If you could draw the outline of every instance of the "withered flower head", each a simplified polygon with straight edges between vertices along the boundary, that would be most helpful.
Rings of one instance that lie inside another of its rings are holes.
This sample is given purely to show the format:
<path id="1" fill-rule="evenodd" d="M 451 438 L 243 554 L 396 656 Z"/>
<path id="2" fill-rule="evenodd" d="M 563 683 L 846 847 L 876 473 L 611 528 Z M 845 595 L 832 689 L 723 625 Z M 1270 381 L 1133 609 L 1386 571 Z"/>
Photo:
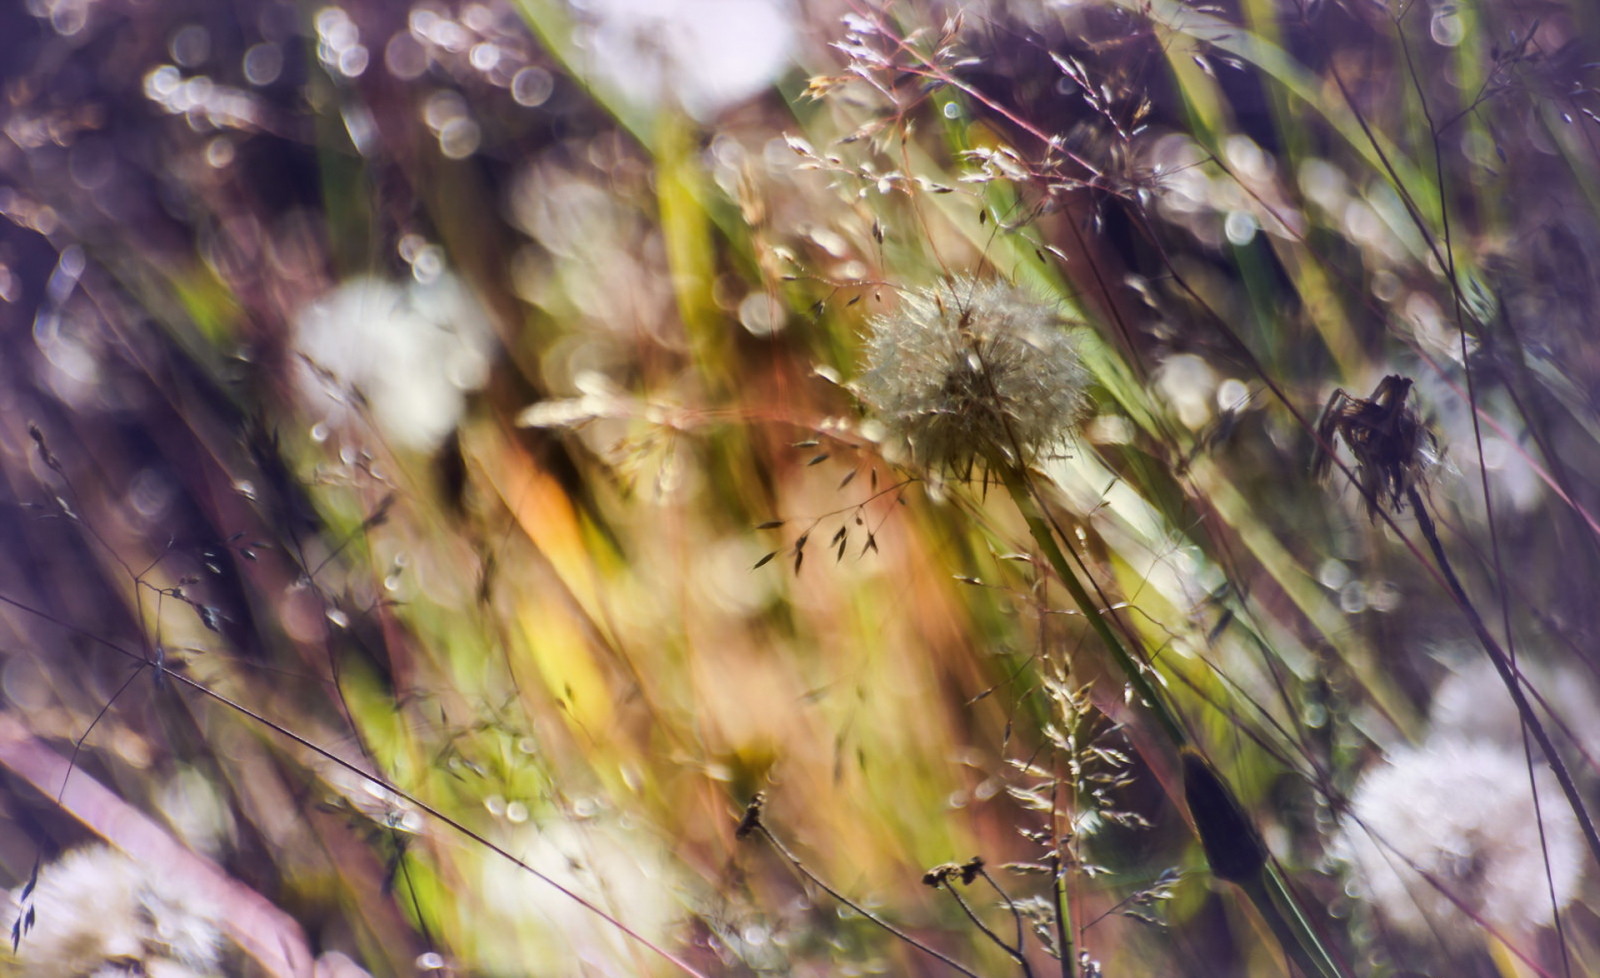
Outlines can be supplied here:
<path id="1" fill-rule="evenodd" d="M 904 294 L 895 312 L 872 319 L 866 347 L 866 371 L 857 383 L 857 391 L 892 433 L 906 440 L 917 464 L 968 477 L 975 462 L 1013 466 L 1030 464 L 1040 456 L 1063 447 L 1086 408 L 1089 377 L 1055 306 L 1010 283 L 963 276 Z"/>
<path id="2" fill-rule="evenodd" d="M 1318 449 L 1313 464 L 1313 475 L 1326 478 L 1334 460 L 1330 450 L 1336 437 L 1344 442 L 1354 456 L 1356 475 L 1368 505 L 1369 517 L 1375 520 L 1381 507 L 1397 513 L 1404 508 L 1405 499 L 1435 454 L 1436 439 L 1407 402 L 1413 381 L 1398 375 L 1385 376 L 1368 399 L 1357 398 L 1338 388 L 1330 397 L 1317 424 Z"/>

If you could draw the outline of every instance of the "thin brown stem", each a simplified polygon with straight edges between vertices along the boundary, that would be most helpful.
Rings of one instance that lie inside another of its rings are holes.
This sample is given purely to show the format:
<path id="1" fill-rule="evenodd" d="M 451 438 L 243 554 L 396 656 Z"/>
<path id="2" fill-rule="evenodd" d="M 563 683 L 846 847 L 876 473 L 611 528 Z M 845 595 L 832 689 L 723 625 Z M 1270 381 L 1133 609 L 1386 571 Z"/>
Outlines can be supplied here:
<path id="1" fill-rule="evenodd" d="M 976 972 L 940 951 L 922 942 L 854 901 L 827 883 L 811 870 L 771 832 L 765 824 L 757 818 L 752 826 L 798 873 L 838 902 L 910 946 L 942 962 L 954 970 L 971 978 L 981 978 Z"/>
<path id="2" fill-rule="evenodd" d="M 1454 600 L 1464 614 L 1510 694 L 1526 729 L 1538 744 L 1574 812 L 1596 864 L 1600 866 L 1600 838 L 1570 772 L 1522 689 L 1518 675 L 1505 651 L 1489 630 L 1465 591 L 1445 553 L 1432 520 L 1415 485 L 1406 489 L 1408 500 L 1415 514 L 1422 534 L 1430 546 L 1438 567 Z"/>
<path id="3" fill-rule="evenodd" d="M 993 943 L 1019 964 L 1024 978 L 1033 978 L 1033 972 L 1020 943 L 1014 947 L 1009 944 L 981 919 L 952 884 L 947 881 L 941 885 L 952 897 L 969 920 Z"/>

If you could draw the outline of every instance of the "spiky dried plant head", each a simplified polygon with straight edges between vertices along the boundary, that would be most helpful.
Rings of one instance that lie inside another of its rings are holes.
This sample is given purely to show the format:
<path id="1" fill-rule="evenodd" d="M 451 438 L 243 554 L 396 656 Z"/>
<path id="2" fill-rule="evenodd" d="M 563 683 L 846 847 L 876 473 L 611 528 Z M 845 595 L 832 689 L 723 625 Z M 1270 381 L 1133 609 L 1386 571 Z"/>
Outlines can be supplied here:
<path id="1" fill-rule="evenodd" d="M 1371 519 L 1375 520 L 1381 508 L 1397 514 L 1404 509 L 1405 498 L 1437 457 L 1437 445 L 1433 434 L 1407 402 L 1414 381 L 1399 375 L 1386 376 L 1368 399 L 1357 398 L 1340 389 L 1331 396 L 1316 427 L 1320 443 L 1331 447 L 1335 437 L 1343 441 L 1354 456 L 1356 477 L 1362 489 Z M 1332 467 L 1332 455 L 1320 450 L 1313 464 L 1313 474 L 1324 479 Z"/>
<path id="2" fill-rule="evenodd" d="M 866 370 L 855 385 L 858 393 L 892 435 L 905 440 L 917 465 L 967 478 L 975 463 L 1023 466 L 1064 447 L 1087 408 L 1089 377 L 1059 311 L 1052 303 L 1007 282 L 960 276 L 931 287 L 906 292 L 894 312 L 871 319 L 866 347 Z"/>

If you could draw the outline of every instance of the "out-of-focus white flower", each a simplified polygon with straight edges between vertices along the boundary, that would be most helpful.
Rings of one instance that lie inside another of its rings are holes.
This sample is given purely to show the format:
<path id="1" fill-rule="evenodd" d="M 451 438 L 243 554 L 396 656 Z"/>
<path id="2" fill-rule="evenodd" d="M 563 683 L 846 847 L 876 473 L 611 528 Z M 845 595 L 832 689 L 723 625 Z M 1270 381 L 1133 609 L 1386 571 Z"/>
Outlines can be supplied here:
<path id="1" fill-rule="evenodd" d="M 1526 937 L 1553 920 L 1551 889 L 1558 907 L 1575 897 L 1586 855 L 1576 820 L 1549 771 L 1541 766 L 1535 769 L 1549 870 L 1530 789 L 1528 767 L 1520 750 L 1486 742 L 1437 738 L 1427 747 L 1396 750 L 1383 765 L 1365 774 L 1355 792 L 1349 815 L 1332 853 L 1350 865 L 1352 892 L 1370 902 L 1394 929 L 1427 946 L 1463 950 L 1484 939 L 1484 924 L 1509 941 Z"/>
<path id="2" fill-rule="evenodd" d="M 1521 717 L 1499 673 L 1481 650 L 1471 649 L 1472 657 L 1453 671 L 1437 688 L 1429 713 L 1432 736 L 1518 746 L 1522 743 Z M 1593 707 L 1597 699 L 1594 684 L 1570 671 L 1534 663 L 1524 656 L 1517 667 L 1542 700 L 1561 717 L 1561 725 L 1547 715 L 1532 692 L 1527 695 L 1556 745 L 1575 745 L 1576 750 L 1562 753 L 1571 764 L 1583 753 L 1600 757 L 1600 718 Z"/>
<path id="3" fill-rule="evenodd" d="M 902 295 L 897 311 L 872 319 L 865 352 L 867 369 L 855 388 L 891 433 L 907 441 L 918 464 L 964 475 L 975 461 L 1024 465 L 1065 444 L 1088 405 L 1088 377 L 1057 308 L 1025 290 L 1004 282 L 961 277 Z"/>
<path id="4" fill-rule="evenodd" d="M 182 888 L 182 883 L 138 863 L 110 846 L 95 845 L 76 850 L 41 868 L 36 887 L 24 901 L 21 888 L 10 894 L 5 918 L 7 946 L 0 958 L 0 974 L 24 974 L 34 978 L 74 978 L 139 974 L 155 978 L 197 978 L 222 974 L 223 946 L 218 922 Z M 20 914 L 25 927 L 15 956 L 10 956 L 9 935 Z"/>
<path id="5" fill-rule="evenodd" d="M 427 451 L 437 446 L 458 423 L 465 407 L 465 395 L 487 381 L 493 332 L 481 307 L 452 275 L 442 274 L 432 282 L 400 285 L 372 277 L 355 278 L 301 309 L 295 324 L 295 349 L 303 357 L 297 380 L 308 401 L 329 420 L 342 420 L 355 410 L 352 393 L 359 392 L 384 435 L 405 448 Z"/>
<path id="6" fill-rule="evenodd" d="M 1461 395 L 1459 383 L 1450 383 L 1436 371 L 1419 371 L 1417 377 L 1418 402 L 1427 403 L 1430 422 L 1438 431 L 1441 445 L 1449 446 L 1448 461 L 1453 477 L 1439 481 L 1440 489 L 1447 492 L 1463 512 L 1463 519 L 1486 520 L 1479 469 L 1488 475 L 1496 509 L 1526 516 L 1535 513 L 1550 492 L 1536 458 L 1538 451 L 1525 437 L 1511 440 L 1501 435 L 1525 429 L 1518 423 L 1505 424 L 1504 419 L 1517 417 L 1519 408 L 1502 392 L 1480 392 L 1478 404 L 1483 449 L 1481 459 L 1477 451 L 1473 406 Z M 1459 337 L 1452 334 L 1444 311 L 1426 297 L 1415 298 L 1416 318 L 1428 322 L 1434 331 L 1445 335 L 1438 341 L 1456 357 L 1460 356 Z"/>
<path id="7" fill-rule="evenodd" d="M 161 809 L 177 834 L 190 849 L 212 855 L 221 851 L 225 842 L 233 838 L 236 828 L 228 804 L 219 794 L 213 781 L 193 767 L 183 766 L 162 786 L 159 796 Z"/>
<path id="8" fill-rule="evenodd" d="M 1184 353 L 1171 356 L 1162 361 L 1156 372 L 1153 385 L 1177 415 L 1180 422 L 1192 430 L 1198 430 L 1212 418 L 1216 411 L 1216 392 L 1221 380 L 1216 371 L 1201 357 Z"/>
<path id="9" fill-rule="evenodd" d="M 665 943 L 681 912 L 661 845 L 640 830 L 626 828 L 613 819 L 601 817 L 579 821 L 552 819 L 536 824 L 529 822 L 515 829 L 505 847 L 539 872 L 586 899 L 652 942 Z M 542 974 L 624 974 L 607 968 L 607 964 L 630 959 L 629 939 L 601 917 L 527 871 L 498 856 L 486 853 L 479 892 L 490 896 L 480 911 L 497 926 L 481 928 L 483 938 L 476 949 L 485 970 L 515 972 L 531 960 L 539 962 Z M 505 818 L 512 819 L 508 805 Z"/>
<path id="10" fill-rule="evenodd" d="M 768 85 L 787 67 L 796 36 L 791 11 L 783 0 L 584 0 L 573 3 L 589 19 L 584 39 L 591 67 L 629 100 L 644 105 L 658 105 L 670 98 L 700 121 L 707 121 L 719 112 L 752 96 Z"/>

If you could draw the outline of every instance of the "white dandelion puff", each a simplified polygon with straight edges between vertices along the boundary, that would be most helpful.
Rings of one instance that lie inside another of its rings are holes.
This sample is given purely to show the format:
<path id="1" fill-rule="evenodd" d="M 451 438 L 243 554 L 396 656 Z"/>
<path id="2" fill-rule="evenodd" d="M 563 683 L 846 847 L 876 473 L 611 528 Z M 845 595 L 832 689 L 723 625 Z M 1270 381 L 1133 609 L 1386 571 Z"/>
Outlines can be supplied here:
<path id="1" fill-rule="evenodd" d="M 575 4 L 588 24 L 580 31 L 590 66 L 630 101 L 642 106 L 657 107 L 675 101 L 699 121 L 709 121 L 723 111 L 759 93 L 785 70 L 798 39 L 794 12 L 787 0 L 587 0 Z"/>
<path id="2" fill-rule="evenodd" d="M 1576 896 L 1585 855 L 1576 820 L 1547 769 L 1535 768 L 1549 869 L 1529 785 L 1528 767 L 1521 753 L 1494 743 L 1437 738 L 1426 747 L 1401 749 L 1363 777 L 1353 796 L 1350 814 L 1332 852 L 1350 866 L 1352 891 L 1371 904 L 1395 930 L 1427 946 L 1436 941 L 1457 952 L 1482 941 L 1484 925 L 1508 941 L 1528 936 L 1553 922 L 1553 908 L 1564 906 Z"/>
<path id="3" fill-rule="evenodd" d="M 865 353 L 867 368 L 854 388 L 891 434 L 907 442 L 914 460 L 927 468 L 967 476 L 975 462 L 1024 465 L 1064 447 L 1087 408 L 1089 378 L 1058 308 L 1027 291 L 1005 282 L 961 277 L 906 293 L 894 313 L 872 318 Z"/>
<path id="4" fill-rule="evenodd" d="M 74 978 L 87 975 L 143 974 L 163 978 L 199 978 L 223 973 L 223 944 L 219 925 L 205 907 L 174 880 L 144 866 L 109 846 L 95 845 L 77 849 L 40 869 L 36 887 L 24 899 L 21 888 L 11 894 L 6 912 L 7 934 L 20 919 L 17 948 L 8 965 L 0 962 L 0 974 L 24 973 L 37 978 Z"/>

